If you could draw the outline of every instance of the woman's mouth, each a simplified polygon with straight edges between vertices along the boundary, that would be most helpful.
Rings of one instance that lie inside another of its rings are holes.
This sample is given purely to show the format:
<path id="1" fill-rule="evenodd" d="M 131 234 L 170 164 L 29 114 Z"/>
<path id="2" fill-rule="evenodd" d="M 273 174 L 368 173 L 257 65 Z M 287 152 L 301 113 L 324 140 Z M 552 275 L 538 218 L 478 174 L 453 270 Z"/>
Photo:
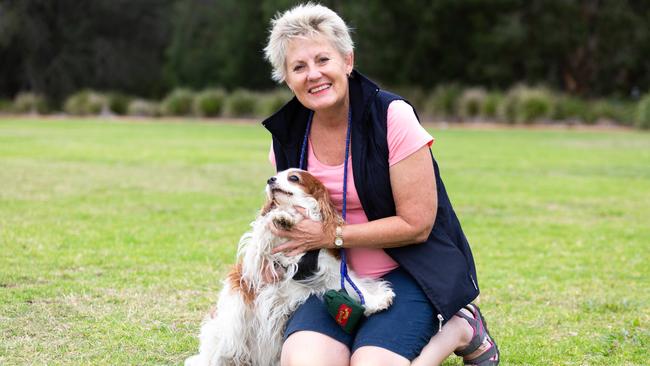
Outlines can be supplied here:
<path id="1" fill-rule="evenodd" d="M 312 94 L 316 94 L 330 88 L 332 84 L 324 84 L 317 86 L 308 90 L 309 93 Z"/>

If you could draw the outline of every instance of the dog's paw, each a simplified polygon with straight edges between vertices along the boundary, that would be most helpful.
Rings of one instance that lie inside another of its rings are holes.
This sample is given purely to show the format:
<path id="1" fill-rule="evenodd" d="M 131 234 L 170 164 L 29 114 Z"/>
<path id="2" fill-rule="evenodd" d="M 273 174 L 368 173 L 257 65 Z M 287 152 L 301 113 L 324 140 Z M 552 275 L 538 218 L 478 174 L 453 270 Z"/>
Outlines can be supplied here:
<path id="1" fill-rule="evenodd" d="M 195 355 L 190 357 L 189 357 L 185 360 L 184 365 L 185 366 L 200 366 L 201 364 L 200 359 L 200 355 Z"/>
<path id="2" fill-rule="evenodd" d="M 289 230 L 295 225 L 295 221 L 293 217 L 289 214 L 285 212 L 275 212 L 271 218 L 271 221 L 276 228 L 283 230 Z"/>
<path id="3" fill-rule="evenodd" d="M 367 317 L 372 314 L 386 309 L 390 307 L 393 301 L 395 294 L 391 287 L 386 283 L 384 282 L 380 284 L 380 291 L 370 294 L 365 299 L 365 309 L 364 313 Z"/>

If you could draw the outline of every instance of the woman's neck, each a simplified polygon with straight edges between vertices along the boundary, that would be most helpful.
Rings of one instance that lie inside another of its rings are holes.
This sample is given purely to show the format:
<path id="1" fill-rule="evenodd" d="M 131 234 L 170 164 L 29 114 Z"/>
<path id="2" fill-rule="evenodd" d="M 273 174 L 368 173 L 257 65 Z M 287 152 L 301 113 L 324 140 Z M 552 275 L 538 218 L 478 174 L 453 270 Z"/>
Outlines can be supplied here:
<path id="1" fill-rule="evenodd" d="M 319 110 L 315 111 L 313 119 L 314 123 L 324 126 L 331 127 L 336 127 L 344 125 L 347 125 L 348 120 L 349 106 L 349 99 L 345 98 L 343 103 L 337 106 L 333 106 L 333 107 L 326 110 Z"/>

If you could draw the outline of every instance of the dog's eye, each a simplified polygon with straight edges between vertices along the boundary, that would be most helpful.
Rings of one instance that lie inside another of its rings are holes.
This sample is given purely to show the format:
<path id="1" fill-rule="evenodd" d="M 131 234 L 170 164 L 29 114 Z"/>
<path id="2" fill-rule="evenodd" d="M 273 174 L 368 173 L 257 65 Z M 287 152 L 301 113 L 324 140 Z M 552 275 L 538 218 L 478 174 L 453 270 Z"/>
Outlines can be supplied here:
<path id="1" fill-rule="evenodd" d="M 299 177 L 296 175 L 292 175 L 288 177 L 288 180 L 292 182 L 297 182 L 295 183 L 299 182 Z"/>

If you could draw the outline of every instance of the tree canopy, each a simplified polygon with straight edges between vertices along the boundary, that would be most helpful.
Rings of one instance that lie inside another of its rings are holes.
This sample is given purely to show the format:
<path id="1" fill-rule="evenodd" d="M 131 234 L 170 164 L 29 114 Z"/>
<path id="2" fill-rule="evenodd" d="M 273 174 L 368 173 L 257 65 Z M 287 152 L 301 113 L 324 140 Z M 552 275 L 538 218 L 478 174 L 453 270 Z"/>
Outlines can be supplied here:
<path id="1" fill-rule="evenodd" d="M 650 89 L 650 5 L 647 1 L 618 0 L 418 0 L 355 2 L 330 0 L 321 2 L 338 12 L 354 30 L 355 58 L 360 71 L 386 84 L 431 88 L 440 82 L 503 88 L 520 82 L 545 85 L 577 95 L 590 96 L 614 95 L 626 97 Z M 286 0 L 243 1 L 239 0 L 0 0 L 0 97 L 8 98 L 21 91 L 35 91 L 57 101 L 82 88 L 109 90 L 150 97 L 159 96 L 176 87 L 203 88 L 213 86 L 260 89 L 271 88 L 270 67 L 264 60 L 262 53 L 272 15 L 299 2 Z"/>

